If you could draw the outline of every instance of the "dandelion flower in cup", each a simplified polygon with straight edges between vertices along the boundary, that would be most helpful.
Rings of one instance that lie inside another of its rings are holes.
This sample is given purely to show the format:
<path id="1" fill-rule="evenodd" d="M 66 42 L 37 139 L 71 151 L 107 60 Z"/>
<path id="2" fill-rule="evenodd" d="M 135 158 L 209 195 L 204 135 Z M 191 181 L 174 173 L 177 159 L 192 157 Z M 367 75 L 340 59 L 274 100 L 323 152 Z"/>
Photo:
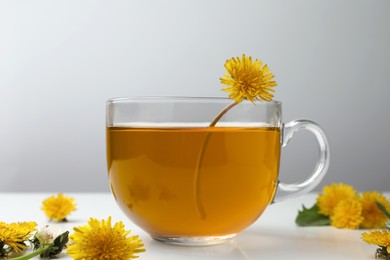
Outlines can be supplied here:
<path id="1" fill-rule="evenodd" d="M 72 212 L 76 209 L 76 204 L 73 198 L 66 196 L 61 193 L 60 193 L 56 196 L 51 196 L 43 201 L 42 209 L 50 220 L 54 220 L 57 222 L 66 221 L 66 217 Z"/>
<path id="2" fill-rule="evenodd" d="M 384 228 L 388 220 L 387 216 L 380 210 L 376 204 L 377 201 L 384 206 L 387 211 L 390 211 L 390 202 L 385 196 L 378 192 L 373 191 L 371 192 L 366 192 L 362 193 L 360 198 L 363 208 L 362 213 L 364 220 L 361 225 L 362 228 Z"/>
<path id="3" fill-rule="evenodd" d="M 358 197 L 356 190 L 351 186 L 346 184 L 340 183 L 335 183 L 324 187 L 321 194 L 317 198 L 317 204 L 319 208 L 319 213 L 327 216 L 331 216 L 335 207 L 340 201 L 348 199 L 353 199 Z"/>
<path id="4" fill-rule="evenodd" d="M 255 103 L 255 101 L 271 101 L 273 98 L 274 87 L 278 84 L 273 80 L 274 76 L 270 71 L 267 65 L 263 65 L 262 61 L 257 59 L 253 61 L 251 56 L 250 58 L 243 54 L 241 58 L 232 58 L 226 61 L 224 65 L 227 71 L 224 73 L 224 77 L 220 78 L 221 83 L 228 87 L 222 89 L 223 91 L 231 93 L 228 96 L 234 100 L 234 102 L 226 106 L 213 120 L 208 127 L 214 127 L 221 118 L 231 109 L 245 99 Z M 206 218 L 206 213 L 203 206 L 200 193 L 201 193 L 200 182 L 201 166 L 205 150 L 211 133 L 208 133 L 202 146 L 200 155 L 196 165 L 195 174 L 195 203 L 199 214 L 202 219 Z"/>
<path id="5" fill-rule="evenodd" d="M 374 231 L 365 232 L 362 234 L 362 238 L 366 243 L 380 246 L 381 248 L 377 251 L 377 255 L 379 254 L 385 257 L 386 257 L 390 256 L 390 230 L 372 230 Z"/>
<path id="6" fill-rule="evenodd" d="M 244 99 L 250 100 L 252 102 L 257 101 L 271 101 L 273 97 L 274 87 L 278 84 L 273 80 L 274 76 L 270 71 L 267 65 L 263 65 L 262 61 L 257 59 L 253 61 L 251 57 L 247 57 L 244 53 L 241 58 L 232 58 L 226 61 L 225 67 L 228 72 L 224 73 L 224 78 L 220 78 L 221 83 L 228 86 L 222 90 L 230 93 L 229 97 L 235 100 L 236 103 L 240 103 Z"/>
<path id="7" fill-rule="evenodd" d="M 0 257 L 4 257 L 10 252 L 12 251 L 17 253 L 23 251 L 28 247 L 23 243 L 26 241 L 32 236 L 32 232 L 36 230 L 37 223 L 33 222 L 22 222 L 12 223 L 8 224 L 4 222 L 0 222 Z"/>
<path id="8" fill-rule="evenodd" d="M 329 223 L 333 226 L 338 228 L 353 229 L 358 229 L 363 220 L 362 214 L 362 206 L 358 198 L 354 198 L 352 199 L 348 199 L 340 201 L 335 207 L 333 213 L 330 218 L 331 222 Z"/>
<path id="9" fill-rule="evenodd" d="M 111 226 L 111 216 L 107 220 L 100 221 L 96 219 L 92 218 L 88 221 L 88 225 L 76 227 L 74 229 L 74 233 L 69 236 L 72 242 L 68 247 L 67 254 L 75 259 L 118 259 L 116 260 L 137 258 L 137 254 L 145 251 L 142 241 L 137 235 L 129 237 L 130 231 L 125 230 L 124 224 L 121 221 Z"/>

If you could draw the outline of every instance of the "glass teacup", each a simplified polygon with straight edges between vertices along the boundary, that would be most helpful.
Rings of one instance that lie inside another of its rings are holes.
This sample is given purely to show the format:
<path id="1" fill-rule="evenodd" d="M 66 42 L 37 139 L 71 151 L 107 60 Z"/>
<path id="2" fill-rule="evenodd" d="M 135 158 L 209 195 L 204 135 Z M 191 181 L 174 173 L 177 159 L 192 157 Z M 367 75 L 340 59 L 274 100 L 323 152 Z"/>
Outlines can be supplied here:
<path id="1" fill-rule="evenodd" d="M 329 146 L 325 133 L 316 123 L 306 120 L 297 120 L 286 124 L 282 123 L 282 102 L 253 103 L 244 101 L 230 109 L 212 128 L 209 123 L 227 106 L 232 103 L 232 99 L 218 98 L 163 97 L 110 99 L 107 103 L 107 159 L 109 179 L 112 192 L 119 206 L 131 220 L 157 240 L 171 243 L 189 245 L 208 245 L 221 243 L 230 239 L 257 220 L 267 206 L 273 202 L 301 195 L 313 189 L 321 180 L 327 171 L 329 163 Z M 320 150 L 319 159 L 312 175 L 304 183 L 286 184 L 278 182 L 281 147 L 286 145 L 295 132 L 302 129 L 310 130 L 316 136 Z"/>

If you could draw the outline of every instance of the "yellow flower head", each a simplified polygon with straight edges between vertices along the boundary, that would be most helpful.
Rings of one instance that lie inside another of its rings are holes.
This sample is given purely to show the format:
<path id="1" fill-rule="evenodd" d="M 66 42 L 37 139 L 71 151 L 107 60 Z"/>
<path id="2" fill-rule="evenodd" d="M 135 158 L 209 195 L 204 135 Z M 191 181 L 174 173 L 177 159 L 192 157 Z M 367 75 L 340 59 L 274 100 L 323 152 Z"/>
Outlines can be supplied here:
<path id="1" fill-rule="evenodd" d="M 17 252 L 21 252 L 28 247 L 23 243 L 31 237 L 33 231 L 35 231 L 37 224 L 34 222 L 22 222 L 12 223 L 8 224 L 4 222 L 0 222 L 0 256 L 4 256 L 5 251 L 3 247 L 8 246 L 12 251 Z"/>
<path id="2" fill-rule="evenodd" d="M 362 193 L 360 198 L 363 208 L 362 213 L 364 220 L 361 225 L 362 228 L 384 228 L 388 219 L 384 213 L 376 206 L 376 201 L 383 205 L 387 211 L 390 211 L 390 204 L 389 200 L 387 200 L 385 196 L 377 192 L 374 191 L 370 192 L 366 192 Z"/>
<path id="3" fill-rule="evenodd" d="M 335 207 L 333 213 L 330 218 L 331 222 L 330 224 L 335 227 L 339 228 L 354 229 L 358 229 L 363 220 L 362 214 L 362 206 L 359 199 L 354 198 L 348 199 L 340 201 Z"/>
<path id="4" fill-rule="evenodd" d="M 74 200 L 75 199 L 70 197 L 66 196 L 61 193 L 60 193 L 56 196 L 52 196 L 48 198 L 43 201 L 42 209 L 45 213 L 48 218 L 57 222 L 64 221 L 68 215 L 76 209 L 76 205 Z"/>
<path id="5" fill-rule="evenodd" d="M 331 216 L 335 207 L 340 201 L 348 199 L 353 199 L 358 197 L 356 190 L 351 186 L 346 184 L 340 183 L 335 183 L 324 187 L 321 194 L 318 195 L 317 200 L 317 204 L 319 208 L 319 213 L 327 216 Z"/>
<path id="6" fill-rule="evenodd" d="M 251 102 L 258 101 L 272 101 L 274 88 L 278 84 L 273 80 L 274 76 L 270 71 L 267 65 L 263 65 L 261 60 L 257 60 L 253 61 L 251 57 L 247 57 L 243 53 L 242 58 L 237 57 L 226 61 L 225 66 L 227 72 L 225 73 L 223 78 L 220 78 L 221 83 L 228 87 L 221 90 L 230 93 L 229 97 L 235 100 L 236 104 L 240 102 L 244 99 L 250 100 Z"/>
<path id="7" fill-rule="evenodd" d="M 126 231 L 123 222 L 117 222 L 112 228 L 111 221 L 111 217 L 106 220 L 100 221 L 92 218 L 88 221 L 88 225 L 77 227 L 74 228 L 74 233 L 69 237 L 74 242 L 68 247 L 67 254 L 76 259 L 118 259 L 116 260 L 138 258 L 135 254 L 140 253 L 145 251 L 142 241 L 138 236 L 128 236 L 131 231 Z"/>
<path id="8" fill-rule="evenodd" d="M 387 253 L 389 253 L 390 255 L 390 230 L 372 230 L 374 231 L 365 232 L 362 234 L 362 238 L 366 243 L 371 244 L 372 244 L 387 248 Z"/>

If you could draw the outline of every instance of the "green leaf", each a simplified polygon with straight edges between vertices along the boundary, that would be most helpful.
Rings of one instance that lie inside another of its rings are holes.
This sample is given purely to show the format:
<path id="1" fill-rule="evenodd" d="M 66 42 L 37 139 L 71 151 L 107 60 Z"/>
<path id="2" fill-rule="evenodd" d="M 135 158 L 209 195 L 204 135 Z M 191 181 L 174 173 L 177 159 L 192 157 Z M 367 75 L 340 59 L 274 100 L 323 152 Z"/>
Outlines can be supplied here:
<path id="1" fill-rule="evenodd" d="M 302 210 L 298 212 L 298 215 L 295 221 L 298 226 L 326 226 L 330 224 L 330 220 L 328 216 L 323 215 L 319 213 L 319 209 L 317 204 L 310 208 L 306 208 L 303 204 Z"/>
<path id="2" fill-rule="evenodd" d="M 390 214 L 382 204 L 377 201 L 375 201 L 375 202 L 377 206 L 387 217 L 388 218 L 390 219 Z"/>
<path id="3" fill-rule="evenodd" d="M 390 214 L 382 204 L 377 201 L 375 202 L 377 206 L 387 217 L 389 221 L 387 227 L 385 228 L 390 229 Z"/>
<path id="4" fill-rule="evenodd" d="M 0 256 L 1 258 L 6 256 L 6 252 L 7 253 L 5 249 L 4 248 L 5 243 L 2 241 L 0 241 Z"/>
<path id="5" fill-rule="evenodd" d="M 62 251 L 69 239 L 68 237 L 69 233 L 70 232 L 66 231 L 54 239 L 53 243 L 54 244 L 50 246 L 49 249 L 41 254 L 41 258 L 51 258 L 56 255 L 62 252 Z"/>

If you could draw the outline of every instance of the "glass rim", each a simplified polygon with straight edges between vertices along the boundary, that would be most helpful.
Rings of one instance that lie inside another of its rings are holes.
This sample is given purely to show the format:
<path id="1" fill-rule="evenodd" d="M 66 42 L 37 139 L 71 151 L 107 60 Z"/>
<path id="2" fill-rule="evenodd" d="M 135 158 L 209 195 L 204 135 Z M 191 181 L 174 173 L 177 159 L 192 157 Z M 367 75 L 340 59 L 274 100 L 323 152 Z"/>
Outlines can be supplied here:
<path id="1" fill-rule="evenodd" d="M 107 103 L 108 104 L 125 102 L 130 101 L 198 101 L 234 101 L 233 99 L 226 97 L 217 97 L 207 96 L 203 97 L 197 96 L 134 96 L 130 97 L 120 97 L 110 98 L 106 101 Z M 283 102 L 275 100 L 270 100 L 272 101 L 263 101 L 255 102 L 254 104 L 270 105 L 274 104 L 275 105 L 279 105 Z M 242 102 L 248 103 L 252 103 L 251 101 L 247 100 L 243 100 Z"/>

